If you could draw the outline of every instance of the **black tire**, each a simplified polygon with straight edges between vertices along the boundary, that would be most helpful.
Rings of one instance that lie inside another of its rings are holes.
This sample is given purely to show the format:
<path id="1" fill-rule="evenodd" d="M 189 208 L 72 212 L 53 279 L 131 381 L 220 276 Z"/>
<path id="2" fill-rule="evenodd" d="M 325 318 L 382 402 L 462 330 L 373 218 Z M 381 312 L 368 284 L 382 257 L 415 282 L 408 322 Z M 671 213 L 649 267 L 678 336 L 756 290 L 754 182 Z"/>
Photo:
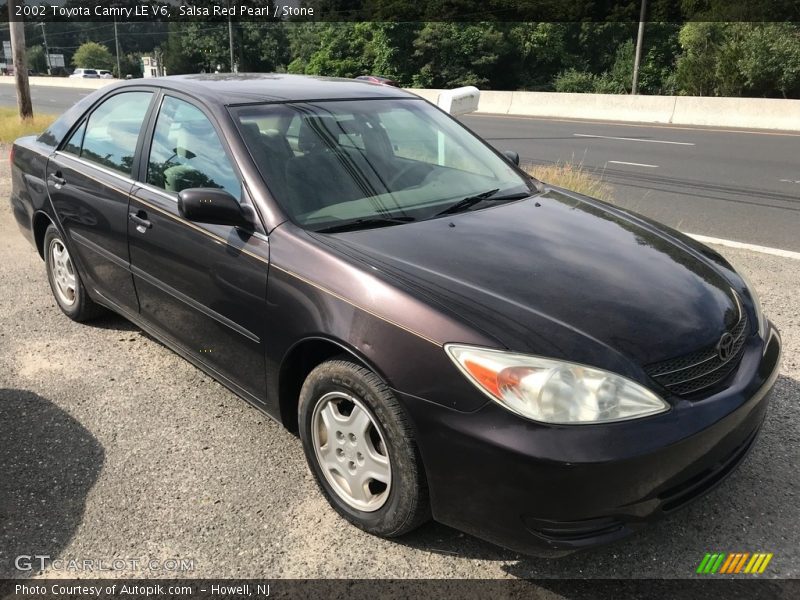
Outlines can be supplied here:
<path id="1" fill-rule="evenodd" d="M 335 359 L 320 364 L 308 375 L 300 392 L 298 415 L 299 430 L 307 460 L 318 485 L 328 501 L 339 514 L 356 526 L 372 534 L 384 537 L 395 537 L 411 531 L 431 518 L 427 484 L 422 463 L 408 418 L 392 392 L 372 371 L 347 359 Z M 384 504 L 377 510 L 366 512 L 353 507 L 340 497 L 324 475 L 315 451 L 312 430 L 314 409 L 326 393 L 343 392 L 357 399 L 368 409 L 385 442 L 391 468 L 391 485 Z"/>
<path id="2" fill-rule="evenodd" d="M 54 275 L 53 254 L 53 248 L 55 244 L 60 244 L 62 248 L 66 248 L 61 235 L 54 225 L 50 224 L 46 231 L 44 239 L 44 255 L 48 281 L 57 304 L 62 311 L 71 319 L 78 322 L 84 322 L 102 315 L 105 311 L 102 307 L 94 302 L 88 295 L 74 262 L 70 258 L 70 262 L 75 281 L 74 295 L 72 303 L 65 301 L 58 290 Z"/>

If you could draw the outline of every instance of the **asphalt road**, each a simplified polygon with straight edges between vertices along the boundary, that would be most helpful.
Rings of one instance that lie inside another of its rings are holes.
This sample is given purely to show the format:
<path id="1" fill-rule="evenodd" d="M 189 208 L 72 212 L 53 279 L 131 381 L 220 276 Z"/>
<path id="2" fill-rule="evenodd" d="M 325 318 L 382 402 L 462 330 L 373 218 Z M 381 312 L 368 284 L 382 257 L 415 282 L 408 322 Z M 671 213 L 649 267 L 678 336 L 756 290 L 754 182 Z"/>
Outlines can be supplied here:
<path id="1" fill-rule="evenodd" d="M 800 261 L 727 248 L 718 249 L 753 278 L 766 310 L 784 334 L 785 361 L 761 436 L 750 455 L 722 486 L 680 512 L 620 543 L 553 561 L 521 556 L 433 523 L 395 541 L 378 539 L 349 526 L 328 507 L 309 475 L 299 441 L 265 416 L 121 318 L 111 316 L 91 324 L 75 324 L 58 311 L 48 286 L 42 261 L 16 229 L 7 201 L 0 203 L 0 340 L 0 576 L 21 575 L 12 568 L 15 555 L 44 553 L 63 560 L 138 560 L 140 565 L 166 565 L 169 559 L 191 560 L 192 571 L 143 571 L 128 567 L 100 575 L 134 577 L 155 575 L 204 577 L 483 578 L 690 578 L 706 552 L 764 551 L 775 555 L 764 577 L 800 577 L 800 354 L 800 311 L 796 292 Z M 8 165 L 0 161 L 0 198 L 9 196 Z M 76 574 L 49 570 L 43 575 L 54 577 Z"/>
<path id="2" fill-rule="evenodd" d="M 464 117 L 463 121 L 497 148 L 518 151 L 523 162 L 540 163 L 575 162 L 600 175 L 614 186 L 614 202 L 686 232 L 797 251 L 800 247 L 800 134 L 609 123 L 473 115 Z"/>
<path id="3" fill-rule="evenodd" d="M 465 116 L 463 121 L 498 148 L 516 150 L 527 163 L 578 162 L 613 184 L 616 202 L 683 231 L 795 251 L 800 250 L 800 134 L 626 124 L 494 116 Z M 32 87 L 32 95 L 35 109 L 43 112 L 60 113 L 92 90 L 76 88 Z M 13 85 L 0 85 L 0 105 L 16 105 Z"/>
<path id="4" fill-rule="evenodd" d="M 44 86 L 31 86 L 31 94 L 34 111 L 52 114 L 60 114 L 70 107 L 83 97 L 92 93 L 92 89 Z M 2 77 L 0 84 L 0 107 L 16 106 L 15 86 L 8 82 L 13 79 L 9 77 Z"/>

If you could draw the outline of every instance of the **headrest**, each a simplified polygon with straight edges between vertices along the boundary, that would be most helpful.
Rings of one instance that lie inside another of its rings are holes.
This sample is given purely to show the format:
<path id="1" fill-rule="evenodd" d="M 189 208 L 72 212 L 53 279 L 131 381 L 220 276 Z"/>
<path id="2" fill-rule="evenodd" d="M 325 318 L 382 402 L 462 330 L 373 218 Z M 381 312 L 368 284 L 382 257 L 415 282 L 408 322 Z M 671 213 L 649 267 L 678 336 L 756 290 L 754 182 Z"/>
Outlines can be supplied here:
<path id="1" fill-rule="evenodd" d="M 243 133 L 248 137 L 252 139 L 258 139 L 261 133 L 257 123 L 253 122 L 241 122 L 242 128 Z"/>
<path id="2" fill-rule="evenodd" d="M 304 118 L 300 126 L 298 134 L 298 149 L 303 152 L 308 152 L 319 151 L 325 149 L 335 149 L 338 144 L 338 136 L 341 130 L 335 118 L 327 116 L 322 117 L 318 116 Z"/>

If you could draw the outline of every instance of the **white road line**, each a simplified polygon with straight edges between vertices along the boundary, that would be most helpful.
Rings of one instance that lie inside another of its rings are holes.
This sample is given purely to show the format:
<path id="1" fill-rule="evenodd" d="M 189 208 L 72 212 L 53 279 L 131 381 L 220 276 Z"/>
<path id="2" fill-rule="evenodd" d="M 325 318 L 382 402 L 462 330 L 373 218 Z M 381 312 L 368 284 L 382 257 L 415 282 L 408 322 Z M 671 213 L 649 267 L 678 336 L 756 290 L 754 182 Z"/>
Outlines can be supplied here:
<path id="1" fill-rule="evenodd" d="M 575 137 L 594 138 L 603 139 L 627 141 L 665 144 L 689 146 L 694 146 L 697 144 L 694 143 L 659 140 L 643 139 L 639 138 L 623 137 L 607 136 L 587 134 L 573 133 L 572 135 Z"/>
<path id="2" fill-rule="evenodd" d="M 800 137 L 800 133 L 785 131 L 774 131 L 758 130 L 743 128 L 735 129 L 720 127 L 707 127 L 687 125 L 614 121 L 590 119 L 566 118 L 561 118 L 501 113 L 472 113 L 463 116 L 471 118 L 483 117 L 488 118 L 496 118 L 500 117 L 513 119 L 571 123 L 586 124 L 586 123 L 624 127 L 695 131 L 722 133 L 744 134 L 776 136 Z"/>
<path id="3" fill-rule="evenodd" d="M 792 251 L 740 242 L 729 240 L 705 236 L 697 234 L 685 233 L 688 236 L 704 244 L 713 244 L 752 251 L 796 260 L 800 260 L 800 252 L 796 252 Z"/>
<path id="4" fill-rule="evenodd" d="M 630 162 L 622 161 L 609 160 L 608 163 L 634 166 L 652 168 L 658 168 L 658 165 L 645 164 L 641 163 Z"/>

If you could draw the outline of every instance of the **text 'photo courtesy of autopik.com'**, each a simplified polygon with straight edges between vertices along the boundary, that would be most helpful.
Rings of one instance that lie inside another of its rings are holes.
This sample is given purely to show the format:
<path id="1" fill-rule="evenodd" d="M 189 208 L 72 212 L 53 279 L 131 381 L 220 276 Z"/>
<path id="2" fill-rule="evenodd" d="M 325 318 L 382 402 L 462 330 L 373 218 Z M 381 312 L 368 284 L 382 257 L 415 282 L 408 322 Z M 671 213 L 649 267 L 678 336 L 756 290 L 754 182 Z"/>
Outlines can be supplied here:
<path id="1" fill-rule="evenodd" d="M 702 598 L 783 599 L 800 595 L 800 0 L 563 0 L 243 0 L 0 0 L 0 220 L 0 565 L 0 599 L 171 598 Z"/>

